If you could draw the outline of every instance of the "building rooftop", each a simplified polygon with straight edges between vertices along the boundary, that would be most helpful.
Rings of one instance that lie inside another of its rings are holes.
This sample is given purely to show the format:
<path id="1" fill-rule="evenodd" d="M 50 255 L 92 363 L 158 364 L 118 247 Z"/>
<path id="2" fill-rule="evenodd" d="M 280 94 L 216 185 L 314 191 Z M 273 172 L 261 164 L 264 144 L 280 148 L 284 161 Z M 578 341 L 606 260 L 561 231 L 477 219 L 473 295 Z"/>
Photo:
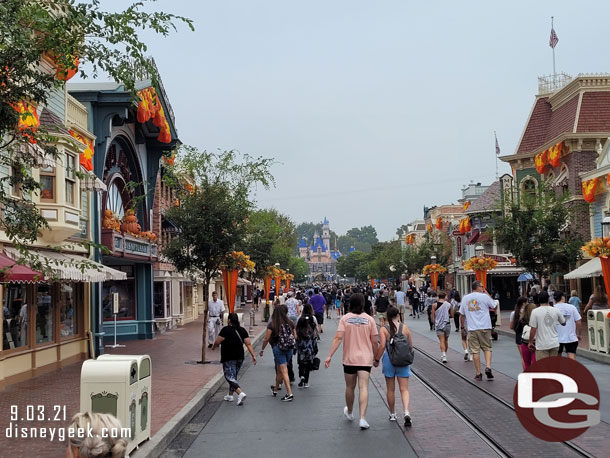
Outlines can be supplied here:
<path id="1" fill-rule="evenodd" d="M 500 181 L 494 181 L 478 199 L 474 200 L 465 213 L 469 215 L 471 214 L 492 211 L 497 209 L 501 196 L 501 185 Z"/>

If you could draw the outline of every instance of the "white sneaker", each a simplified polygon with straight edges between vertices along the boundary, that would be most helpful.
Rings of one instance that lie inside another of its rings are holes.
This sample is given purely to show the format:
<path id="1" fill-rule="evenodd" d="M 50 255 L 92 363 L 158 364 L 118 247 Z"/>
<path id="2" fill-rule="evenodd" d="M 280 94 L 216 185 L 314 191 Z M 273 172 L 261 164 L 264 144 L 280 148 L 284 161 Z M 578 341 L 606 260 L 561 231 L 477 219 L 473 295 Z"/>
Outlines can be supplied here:
<path id="1" fill-rule="evenodd" d="M 344 415 L 349 421 L 353 421 L 354 417 L 353 418 L 353 413 L 349 413 L 348 410 L 348 409 L 346 405 L 344 408 Z"/>
<path id="2" fill-rule="evenodd" d="M 232 402 L 234 401 L 234 396 L 232 395 L 225 395 L 224 398 L 225 401 Z"/>
<path id="3" fill-rule="evenodd" d="M 447 363 L 448 361 L 447 362 L 447 358 L 444 354 L 441 359 L 442 363 Z"/>
<path id="4" fill-rule="evenodd" d="M 247 396 L 245 392 L 242 391 L 237 397 L 237 401 L 236 405 L 242 405 L 244 400 L 245 400 Z"/>
<path id="5" fill-rule="evenodd" d="M 359 422 L 360 429 L 365 430 L 363 429 L 368 429 L 370 426 L 366 420 L 362 418 L 361 418 Z"/>
<path id="6" fill-rule="evenodd" d="M 397 421 L 397 418 L 395 413 L 390 413 L 389 416 L 389 421 L 395 421 L 393 422 Z"/>

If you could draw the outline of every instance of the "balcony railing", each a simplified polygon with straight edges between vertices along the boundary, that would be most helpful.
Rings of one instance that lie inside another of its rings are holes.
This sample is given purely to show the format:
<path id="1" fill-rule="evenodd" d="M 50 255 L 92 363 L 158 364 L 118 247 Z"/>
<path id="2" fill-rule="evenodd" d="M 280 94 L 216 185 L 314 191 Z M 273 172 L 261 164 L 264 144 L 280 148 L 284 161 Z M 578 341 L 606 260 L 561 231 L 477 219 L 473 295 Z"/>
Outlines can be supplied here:
<path id="1" fill-rule="evenodd" d="M 562 88 L 571 82 L 573 79 L 571 76 L 565 73 L 560 73 L 556 74 L 548 75 L 538 77 L 538 88 L 539 95 L 549 94 L 554 92 Z"/>
<path id="2" fill-rule="evenodd" d="M 67 105 L 66 114 L 67 120 L 77 126 L 83 130 L 88 131 L 87 122 L 87 111 L 86 107 L 73 97 L 68 94 L 67 97 Z"/>

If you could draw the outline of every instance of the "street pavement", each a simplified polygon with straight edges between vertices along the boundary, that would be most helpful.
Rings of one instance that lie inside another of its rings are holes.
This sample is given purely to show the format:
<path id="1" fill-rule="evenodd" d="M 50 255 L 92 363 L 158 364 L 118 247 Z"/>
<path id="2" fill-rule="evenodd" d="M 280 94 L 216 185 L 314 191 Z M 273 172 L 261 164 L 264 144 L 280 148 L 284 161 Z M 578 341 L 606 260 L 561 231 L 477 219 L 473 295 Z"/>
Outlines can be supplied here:
<path id="1" fill-rule="evenodd" d="M 417 456 L 405 437 L 398 424 L 388 421 L 388 410 L 383 398 L 372 382 L 369 387 L 369 406 L 367 414 L 370 430 L 360 430 L 358 424 L 358 411 L 357 392 L 354 408 L 355 420 L 349 423 L 343 415 L 345 385 L 341 361 L 342 349 L 337 350 L 330 368 L 324 370 L 323 363 L 336 329 L 337 319 L 326 321 L 319 348 L 319 356 L 322 361 L 322 368 L 310 375 L 310 389 L 297 389 L 297 383 L 293 384 L 294 402 L 279 401 L 285 390 L 280 391 L 277 398 L 272 397 L 269 386 L 274 381 L 274 366 L 271 348 L 266 348 L 264 358 L 259 358 L 258 365 L 246 367 L 239 382 L 248 396 L 243 406 L 221 401 L 225 393 L 224 388 L 219 391 L 208 405 L 185 429 L 185 434 L 191 438 L 180 437 L 160 456 L 164 458 L 177 457 L 250 457 L 254 456 L 283 457 L 288 454 L 295 457 L 350 456 L 378 456 L 382 449 L 384 455 L 405 457 Z"/>
<path id="2" fill-rule="evenodd" d="M 500 335 L 498 341 L 493 341 L 492 364 L 493 369 L 508 376 L 516 381 L 519 374 L 523 371 L 518 350 L 513 337 Z M 601 417 L 603 421 L 610 423 L 610 365 L 597 362 L 577 356 L 577 361 L 584 365 L 594 376 L 599 386 L 601 399 L 600 406 Z M 407 325 L 421 337 L 435 342 L 439 341 L 433 331 L 429 330 L 427 315 L 423 314 L 418 320 L 407 316 Z M 456 332 L 453 321 L 451 321 L 452 331 L 449 340 L 449 348 L 458 351 L 463 354 L 460 333 Z M 440 349 L 436 346 L 437 352 L 432 352 L 433 356 L 440 357 Z"/>

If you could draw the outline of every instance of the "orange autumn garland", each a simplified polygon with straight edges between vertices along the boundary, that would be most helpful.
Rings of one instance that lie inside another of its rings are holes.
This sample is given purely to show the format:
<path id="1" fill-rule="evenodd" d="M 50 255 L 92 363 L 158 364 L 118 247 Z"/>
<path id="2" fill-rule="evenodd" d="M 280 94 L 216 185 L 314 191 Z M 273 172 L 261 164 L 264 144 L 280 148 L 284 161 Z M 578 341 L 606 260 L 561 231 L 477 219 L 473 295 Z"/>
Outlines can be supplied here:
<path id="1" fill-rule="evenodd" d="M 157 140 L 163 143 L 171 143 L 171 131 L 162 106 L 154 87 L 148 87 L 137 92 L 140 99 L 138 103 L 137 119 L 139 123 L 144 123 L 152 118 L 154 126 L 161 128 Z"/>
<path id="2" fill-rule="evenodd" d="M 535 165 L 536 169 L 539 174 L 543 174 L 545 172 L 546 166 L 548 162 L 548 155 L 547 150 L 546 150 L 541 153 L 537 154 L 535 157 Z"/>
<path id="3" fill-rule="evenodd" d="M 468 217 L 461 219 L 459 222 L 459 233 L 464 234 L 470 231 L 472 227 L 471 226 L 470 218 Z"/>
<path id="4" fill-rule="evenodd" d="M 563 142 L 560 142 L 555 145 L 547 150 L 548 152 L 548 156 L 549 164 L 553 167 L 558 167 L 561 163 L 561 155 L 563 144 Z"/>
<path id="5" fill-rule="evenodd" d="M 463 205 L 463 211 L 466 211 L 469 207 L 471 204 L 471 202 L 470 201 L 466 201 Z"/>
<path id="6" fill-rule="evenodd" d="M 582 192 L 585 202 L 591 203 L 595 201 L 595 194 L 599 181 L 599 176 L 590 180 L 582 181 Z"/>
<path id="7" fill-rule="evenodd" d="M 436 221 L 436 222 L 435 226 L 437 230 L 442 230 L 443 226 L 443 222 L 441 218 L 439 216 Z"/>
<path id="8" fill-rule="evenodd" d="M 490 270 L 495 268 L 498 264 L 498 262 L 491 258 L 487 257 L 477 257 L 475 256 L 463 262 L 463 265 L 466 270 L 474 270 L 472 271 L 481 270 Z"/>
<path id="9" fill-rule="evenodd" d="M 431 273 L 443 273 L 447 271 L 447 269 L 441 265 L 437 263 L 435 264 L 429 264 L 424 266 L 423 271 L 423 275 L 427 275 Z"/>
<path id="10" fill-rule="evenodd" d="M 36 142 L 34 135 L 40 125 L 40 122 L 36 107 L 30 103 L 21 101 L 15 104 L 10 104 L 11 106 L 19 115 L 17 126 L 21 134 L 28 139 L 30 143 L 35 144 Z"/>
<path id="11" fill-rule="evenodd" d="M 585 253 L 591 257 L 606 257 L 610 256 L 610 237 L 603 237 L 594 239 L 586 243 L 581 249 Z"/>
<path id="12" fill-rule="evenodd" d="M 415 238 L 415 234 L 410 234 L 406 236 L 405 237 L 405 242 L 407 245 L 411 245 L 414 244 Z"/>
<path id="13" fill-rule="evenodd" d="M 93 167 L 92 160 L 94 153 L 94 147 L 93 142 L 89 139 L 81 135 L 77 132 L 71 129 L 69 131 L 72 137 L 73 137 L 85 145 L 85 149 L 80 153 L 79 158 L 80 165 L 88 171 L 93 171 Z"/>

